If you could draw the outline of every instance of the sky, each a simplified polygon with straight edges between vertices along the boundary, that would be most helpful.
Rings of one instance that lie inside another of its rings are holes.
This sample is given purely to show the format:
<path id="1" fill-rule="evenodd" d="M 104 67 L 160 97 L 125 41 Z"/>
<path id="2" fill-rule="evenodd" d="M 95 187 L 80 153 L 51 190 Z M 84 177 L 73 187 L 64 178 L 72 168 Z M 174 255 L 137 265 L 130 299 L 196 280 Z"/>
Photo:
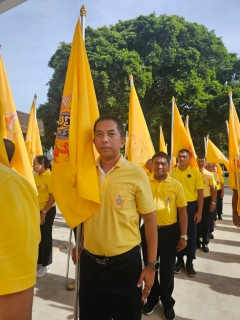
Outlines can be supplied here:
<path id="1" fill-rule="evenodd" d="M 0 15 L 0 43 L 2 47 L 0 51 L 7 74 L 15 104 L 17 110 L 29 113 L 34 94 L 37 93 L 37 107 L 47 101 L 48 82 L 51 78 L 53 70 L 48 67 L 48 62 L 62 41 L 69 43 L 72 41 L 74 31 L 81 7 L 83 3 L 87 11 L 86 25 L 94 28 L 113 25 L 120 20 L 126 20 L 155 12 L 157 16 L 164 14 L 170 15 L 174 14 L 184 17 L 186 21 L 193 22 L 204 25 L 210 30 L 215 30 L 215 34 L 222 39 L 228 51 L 236 53 L 240 56 L 240 0 L 234 0 L 121 0 L 82 0 L 82 2 L 78 0 L 28 0 L 22 4 Z"/>

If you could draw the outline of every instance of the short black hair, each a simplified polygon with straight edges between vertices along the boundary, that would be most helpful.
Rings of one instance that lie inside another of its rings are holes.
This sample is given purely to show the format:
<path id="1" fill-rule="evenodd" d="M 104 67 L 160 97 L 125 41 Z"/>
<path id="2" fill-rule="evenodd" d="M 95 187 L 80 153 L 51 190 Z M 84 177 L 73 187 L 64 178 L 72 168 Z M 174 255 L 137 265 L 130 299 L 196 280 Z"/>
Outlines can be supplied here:
<path id="1" fill-rule="evenodd" d="M 96 127 L 99 122 L 104 121 L 110 120 L 114 121 L 117 125 L 117 127 L 121 137 L 122 139 L 125 135 L 125 132 L 124 127 L 120 119 L 117 117 L 113 115 L 104 115 L 102 116 L 101 116 L 95 121 L 93 130 L 95 135 L 96 129 Z"/>
<path id="2" fill-rule="evenodd" d="M 156 157 L 161 157 L 166 159 L 169 165 L 170 163 L 170 157 L 168 156 L 169 155 L 161 151 L 157 152 L 157 153 L 153 155 L 152 160 L 153 162 Z"/>
<path id="3" fill-rule="evenodd" d="M 178 151 L 178 155 L 180 153 L 187 153 L 190 157 L 190 151 L 186 149 L 182 149 Z"/>
<path id="4" fill-rule="evenodd" d="M 40 165 L 44 164 L 45 168 L 46 169 L 50 169 L 51 171 L 52 167 L 52 166 L 50 162 L 47 157 L 43 155 L 38 155 L 40 156 L 36 156 L 35 158 L 39 164 L 42 164 Z"/>
<path id="5" fill-rule="evenodd" d="M 5 147 L 8 158 L 9 163 L 10 163 L 14 155 L 15 151 L 15 147 L 14 143 L 10 140 L 6 139 L 3 139 L 3 140 Z"/>
<path id="6" fill-rule="evenodd" d="M 202 159 L 206 160 L 206 157 L 202 155 L 200 155 L 196 158 L 198 159 Z"/>

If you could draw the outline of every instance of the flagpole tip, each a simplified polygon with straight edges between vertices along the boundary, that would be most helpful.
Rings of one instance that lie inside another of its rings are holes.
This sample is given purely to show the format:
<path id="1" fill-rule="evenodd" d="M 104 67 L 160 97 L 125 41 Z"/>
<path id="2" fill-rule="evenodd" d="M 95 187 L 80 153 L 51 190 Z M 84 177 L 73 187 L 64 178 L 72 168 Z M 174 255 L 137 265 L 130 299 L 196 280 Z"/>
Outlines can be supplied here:
<path id="1" fill-rule="evenodd" d="M 186 119 L 189 119 L 189 116 L 187 114 Z"/>
<path id="2" fill-rule="evenodd" d="M 174 95 L 171 100 L 172 102 L 176 102 L 175 101 Z"/>
<path id="3" fill-rule="evenodd" d="M 86 14 L 87 12 L 84 5 L 83 4 L 80 10 L 80 15 L 81 17 L 85 16 L 86 18 Z"/>
<path id="4" fill-rule="evenodd" d="M 133 76 L 134 75 L 130 74 L 129 79 L 131 81 L 133 81 Z"/>
<path id="5" fill-rule="evenodd" d="M 37 98 L 36 92 L 34 95 L 34 99 L 38 99 Z"/>
<path id="6" fill-rule="evenodd" d="M 232 96 L 232 92 L 230 90 L 228 93 L 229 98 L 230 97 Z"/>

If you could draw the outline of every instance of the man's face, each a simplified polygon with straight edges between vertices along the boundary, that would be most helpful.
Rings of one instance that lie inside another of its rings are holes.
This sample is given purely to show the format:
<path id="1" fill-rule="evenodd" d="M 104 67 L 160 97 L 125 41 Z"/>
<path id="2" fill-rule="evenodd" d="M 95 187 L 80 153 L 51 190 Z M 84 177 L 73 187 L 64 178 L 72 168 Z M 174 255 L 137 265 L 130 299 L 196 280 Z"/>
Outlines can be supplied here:
<path id="1" fill-rule="evenodd" d="M 178 153 L 178 160 L 179 166 L 184 166 L 188 165 L 190 159 L 190 155 L 186 152 L 181 152 L 183 153 Z"/>
<path id="2" fill-rule="evenodd" d="M 204 168 L 206 164 L 206 160 L 202 158 L 198 158 L 197 161 L 199 169 L 203 169 Z"/>
<path id="3" fill-rule="evenodd" d="M 94 137 L 93 141 L 97 150 L 100 155 L 102 159 L 110 160 L 116 158 L 119 154 L 120 156 L 120 149 L 124 146 L 125 142 L 125 138 L 121 138 L 120 134 L 117 127 L 117 123 L 115 121 L 111 120 L 105 120 L 97 123 L 94 135 Z"/>
<path id="4" fill-rule="evenodd" d="M 213 172 L 214 170 L 214 164 L 212 163 L 207 163 L 207 170 L 210 170 L 208 171 Z"/>
<path id="5" fill-rule="evenodd" d="M 148 160 L 146 163 L 146 167 L 151 173 L 152 171 L 152 160 Z"/>
<path id="6" fill-rule="evenodd" d="M 219 167 L 215 166 L 214 165 L 213 172 L 217 172 L 216 173 L 218 172 L 218 168 Z"/>
<path id="7" fill-rule="evenodd" d="M 152 169 L 153 169 L 154 174 L 155 178 L 162 178 L 166 176 L 169 171 L 170 167 L 170 165 L 165 158 L 161 157 L 155 157 L 153 161 Z"/>

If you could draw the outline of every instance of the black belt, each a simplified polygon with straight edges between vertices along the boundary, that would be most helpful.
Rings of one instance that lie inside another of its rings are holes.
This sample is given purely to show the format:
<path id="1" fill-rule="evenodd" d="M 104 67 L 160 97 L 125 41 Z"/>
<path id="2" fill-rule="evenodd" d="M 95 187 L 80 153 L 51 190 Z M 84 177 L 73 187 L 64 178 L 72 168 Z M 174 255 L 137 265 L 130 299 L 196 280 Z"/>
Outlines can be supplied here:
<path id="1" fill-rule="evenodd" d="M 107 266 L 109 265 L 113 265 L 121 261 L 123 261 L 129 258 L 138 252 L 139 252 L 140 248 L 140 245 L 137 245 L 137 246 L 126 252 L 122 254 L 115 256 L 110 257 L 94 255 L 85 249 L 86 254 L 93 260 L 97 263 L 103 265 Z"/>
<path id="2" fill-rule="evenodd" d="M 178 223 L 177 222 L 170 225 L 162 226 L 157 226 L 158 230 L 159 229 L 169 228 L 174 226 Z"/>

